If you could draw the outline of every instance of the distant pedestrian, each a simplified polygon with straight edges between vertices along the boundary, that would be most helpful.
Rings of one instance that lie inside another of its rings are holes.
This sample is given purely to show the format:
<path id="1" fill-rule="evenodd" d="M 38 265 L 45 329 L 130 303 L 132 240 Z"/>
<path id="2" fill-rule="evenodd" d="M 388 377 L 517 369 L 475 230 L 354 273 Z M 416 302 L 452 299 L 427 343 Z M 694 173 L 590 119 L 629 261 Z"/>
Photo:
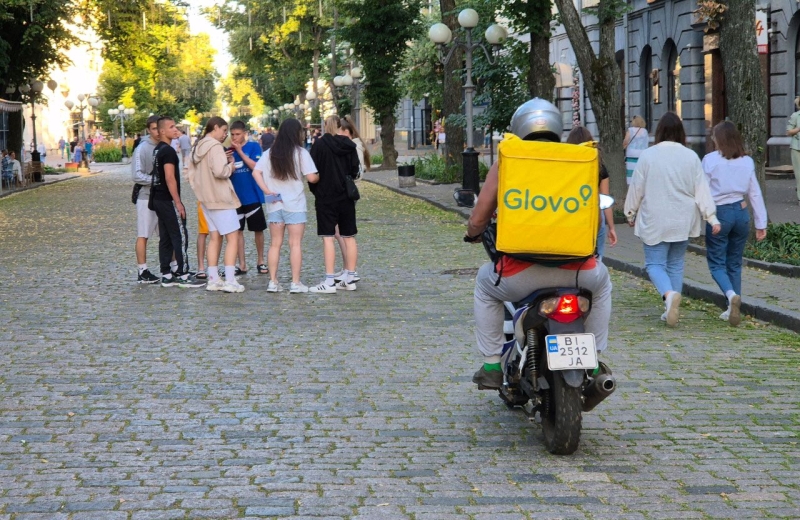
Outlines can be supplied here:
<path id="1" fill-rule="evenodd" d="M 313 184 L 319 180 L 317 168 L 308 151 L 303 148 L 303 130 L 299 122 L 291 117 L 282 123 L 274 143 L 260 159 L 255 166 L 252 176 L 260 188 L 268 196 L 267 211 L 271 241 L 267 257 L 269 266 L 270 281 L 267 292 L 280 292 L 282 289 L 278 279 L 278 269 L 281 249 L 287 228 L 289 241 L 289 256 L 292 280 L 289 293 L 306 293 L 310 289 L 302 283 L 300 276 L 302 261 L 302 244 L 307 218 L 307 206 L 304 179 Z"/>
<path id="2" fill-rule="evenodd" d="M 88 162 L 92 162 L 93 160 L 92 151 L 93 153 L 93 144 L 91 139 L 90 139 L 85 142 L 84 147 L 84 152 L 86 156 L 86 158 Z"/>
<path id="3" fill-rule="evenodd" d="M 187 159 L 189 154 L 191 150 L 191 143 L 189 137 L 184 130 L 180 130 L 180 136 L 178 139 L 179 141 L 180 151 L 182 162 L 182 167 L 184 170 L 187 166 Z"/>
<path id="4" fill-rule="evenodd" d="M 140 133 L 136 133 L 135 136 L 133 143 L 133 151 L 135 151 L 138 147 L 141 142 L 141 135 Z"/>
<path id="5" fill-rule="evenodd" d="M 260 135 L 260 145 L 262 152 L 270 149 L 274 142 L 276 138 L 271 127 L 269 127 Z"/>
<path id="6" fill-rule="evenodd" d="M 637 115 L 633 117 L 631 124 L 626 133 L 623 143 L 623 148 L 625 149 L 626 171 L 626 181 L 629 186 L 638 160 L 643 150 L 647 149 L 649 142 L 649 134 L 646 127 L 646 122 L 641 116 Z"/>
<path id="7" fill-rule="evenodd" d="M 84 144 L 83 140 L 79 140 L 74 148 L 73 161 L 76 163 L 81 164 L 83 157 L 83 148 Z"/>
<path id="8" fill-rule="evenodd" d="M 10 153 L 10 161 L 11 167 L 12 177 L 15 177 L 17 182 L 21 185 L 23 185 L 25 181 L 20 161 L 16 159 L 16 154 L 13 150 Z"/>
<path id="9" fill-rule="evenodd" d="M 767 211 L 755 171 L 755 164 L 752 158 L 746 155 L 741 134 L 732 122 L 724 121 L 713 128 L 712 139 L 717 150 L 705 156 L 702 162 L 716 206 L 716 213 L 721 225 L 721 231 L 713 235 L 708 224 L 706 232 L 707 262 L 712 276 L 728 300 L 728 308 L 719 317 L 737 327 L 741 320 L 740 310 L 742 289 L 741 284 L 742 259 L 749 232 L 750 218 L 745 197 L 749 200 L 755 219 L 756 239 L 760 241 L 766 237 Z"/>
<path id="10" fill-rule="evenodd" d="M 684 260 L 689 238 L 700 236 L 701 219 L 709 223 L 711 234 L 720 233 L 721 226 L 716 216 L 716 209 L 702 165 L 696 153 L 687 147 L 684 127 L 679 117 L 674 112 L 668 112 L 660 118 L 655 137 L 656 144 L 641 153 L 628 191 L 624 209 L 630 225 L 635 227 L 635 234 L 644 242 L 645 269 L 665 303 L 666 310 L 660 318 L 670 326 L 674 326 L 678 323 L 683 278 Z"/>
<path id="11" fill-rule="evenodd" d="M 340 132 L 338 116 L 331 116 L 325 120 L 325 134 L 316 141 L 310 152 L 319 173 L 319 183 L 310 185 L 311 192 L 314 193 L 318 235 L 323 239 L 323 250 L 325 270 L 325 279 L 318 285 L 309 289 L 311 293 L 334 293 L 338 290 L 356 291 L 356 285 L 353 281 L 357 260 L 357 247 L 356 238 L 357 230 L 355 201 L 348 197 L 345 175 L 354 179 L 358 175 L 359 163 L 355 143 Z M 345 261 L 343 278 L 339 283 L 335 283 L 335 238 L 337 227 L 345 243 L 344 257 Z"/>
<path id="12" fill-rule="evenodd" d="M 232 293 L 243 292 L 245 288 L 235 279 L 235 263 L 237 254 L 240 224 L 236 209 L 241 205 L 230 179 L 234 171 L 234 161 L 232 149 L 226 152 L 222 145 L 228 135 L 228 124 L 224 119 L 215 116 L 209 119 L 205 127 L 203 137 L 197 141 L 189 156 L 189 166 L 187 170 L 187 177 L 202 208 L 209 232 L 209 239 L 207 247 L 207 265 L 208 291 L 222 291 Z M 224 235 L 226 240 L 224 257 L 225 282 L 220 279 L 218 265 Z"/>
<path id="13" fill-rule="evenodd" d="M 796 185 L 796 196 L 800 204 L 800 96 L 795 99 L 795 106 L 798 110 L 792 114 L 789 118 L 787 126 L 787 135 L 792 138 L 790 146 L 791 150 L 791 156 Z"/>
<path id="14" fill-rule="evenodd" d="M 58 143 L 58 147 L 60 155 L 63 160 L 64 157 L 64 152 L 66 147 L 66 143 L 65 138 L 61 137 Z"/>

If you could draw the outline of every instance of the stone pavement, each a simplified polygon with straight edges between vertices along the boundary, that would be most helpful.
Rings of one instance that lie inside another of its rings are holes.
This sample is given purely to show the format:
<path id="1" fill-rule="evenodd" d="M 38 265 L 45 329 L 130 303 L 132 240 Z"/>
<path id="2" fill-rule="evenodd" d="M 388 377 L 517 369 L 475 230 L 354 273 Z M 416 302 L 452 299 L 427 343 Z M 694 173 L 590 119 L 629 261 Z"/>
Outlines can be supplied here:
<path id="1" fill-rule="evenodd" d="M 798 401 L 799 336 L 749 319 L 737 330 L 718 322 L 714 307 L 688 299 L 678 329 L 666 329 L 659 321 L 658 299 L 647 283 L 623 273 L 614 273 L 615 301 L 608 361 L 619 378 L 619 391 L 585 418 L 581 447 L 572 457 L 553 457 L 542 449 L 540 427 L 502 404 L 493 392 L 478 392 L 469 380 L 480 361 L 472 339 L 472 274 L 484 260 L 482 248 L 461 243 L 463 220 L 429 205 L 364 182 L 359 207 L 360 282 L 357 291 L 329 296 L 266 294 L 267 279 L 248 273 L 242 295 L 136 285 L 133 257 L 134 215 L 127 169 L 121 168 L 0 199 L 0 367 L 0 520 L 117 520 L 232 518 L 378 520 L 800 518 L 800 411 Z M 315 282 L 320 274 L 321 246 L 312 231 L 305 239 L 304 281 Z"/>
<path id="2" fill-rule="evenodd" d="M 760 319 L 773 322 L 800 332 L 800 278 L 789 278 L 746 266 L 743 271 L 743 311 Z M 470 208 L 458 208 L 452 196 L 455 185 L 433 185 L 418 181 L 416 187 L 399 189 L 396 171 L 386 171 L 369 172 L 365 179 L 405 194 L 428 201 L 441 208 L 455 212 L 465 218 L 469 216 Z M 616 226 L 619 241 L 616 247 L 606 247 L 605 263 L 611 267 L 647 278 L 643 269 L 644 257 L 641 243 L 627 224 Z M 713 302 L 720 306 L 726 301 L 710 275 L 705 257 L 689 253 L 686 257 L 684 293 L 694 297 L 702 298 Z M 790 206 L 785 203 L 777 203 L 785 217 L 791 216 L 800 221 L 800 206 Z M 771 182 L 787 182 L 783 180 Z"/>

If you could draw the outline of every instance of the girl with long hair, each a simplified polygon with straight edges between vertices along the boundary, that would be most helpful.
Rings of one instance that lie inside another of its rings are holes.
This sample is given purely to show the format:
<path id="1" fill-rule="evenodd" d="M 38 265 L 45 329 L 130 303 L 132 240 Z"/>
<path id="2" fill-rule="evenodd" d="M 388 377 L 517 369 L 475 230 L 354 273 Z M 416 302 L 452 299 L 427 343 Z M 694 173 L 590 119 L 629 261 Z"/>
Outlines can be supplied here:
<path id="1" fill-rule="evenodd" d="M 215 116 L 209 119 L 204 129 L 202 137 L 197 140 L 191 151 L 187 173 L 187 177 L 200 203 L 208 227 L 209 235 L 207 250 L 207 290 L 236 293 L 244 291 L 244 287 L 235 280 L 235 262 L 238 251 L 239 221 L 236 210 L 241 204 L 229 179 L 234 171 L 232 154 L 225 151 L 222 145 L 228 134 L 228 124 L 224 119 Z M 219 278 L 218 263 L 224 234 L 227 244 L 224 255 L 224 264 L 225 280 Z"/>
<path id="2" fill-rule="evenodd" d="M 602 260 L 604 253 L 606 238 L 607 236 L 612 248 L 617 242 L 617 237 L 613 220 L 613 208 L 607 208 L 600 212 L 601 220 L 597 240 L 597 257 Z M 582 126 L 575 126 L 569 134 L 566 142 L 570 144 L 580 144 L 595 141 L 590 131 Z M 610 185 L 609 174 L 601 158 L 600 169 L 599 194 L 610 195 Z"/>
<path id="3" fill-rule="evenodd" d="M 750 229 L 750 217 L 747 207 L 747 197 L 753 210 L 756 230 L 756 239 L 760 241 L 766 237 L 767 213 L 761 190 L 756 177 L 754 160 L 746 154 L 742 137 L 735 124 L 729 121 L 724 121 L 713 127 L 712 138 L 716 151 L 706 155 L 702 161 L 703 169 L 708 179 L 711 193 L 716 205 L 716 214 L 722 226 L 720 233 L 713 234 L 707 224 L 706 231 L 707 262 L 713 278 L 727 298 L 728 308 L 719 317 L 735 327 L 740 323 L 742 257 Z"/>
<path id="4" fill-rule="evenodd" d="M 303 178 L 312 184 L 317 183 L 319 179 L 316 166 L 309 153 L 303 146 L 304 131 L 300 122 L 296 119 L 291 118 L 285 120 L 280 126 L 274 142 L 258 161 L 252 173 L 256 182 L 267 198 L 267 218 L 271 240 L 267 256 L 270 279 L 267 292 L 278 292 L 282 290 L 277 277 L 280 253 L 286 229 L 288 229 L 292 281 L 289 290 L 291 294 L 308 292 L 308 287 L 301 282 L 300 275 L 302 264 L 302 240 L 307 219 L 307 206 Z"/>
<path id="5" fill-rule="evenodd" d="M 310 292 L 330 294 L 342 290 L 352 291 L 357 289 L 354 279 L 357 256 L 357 246 L 355 237 L 357 233 L 355 201 L 349 198 L 344 176 L 357 177 L 360 166 L 355 143 L 346 136 L 340 133 L 340 120 L 336 115 L 325 119 L 325 134 L 313 144 L 310 153 L 319 173 L 319 182 L 311 188 L 315 196 L 315 208 L 317 216 L 318 235 L 323 238 L 323 249 L 325 269 L 325 279 L 315 287 L 310 288 Z M 338 233 L 342 238 L 342 248 L 344 267 L 340 281 L 336 283 L 335 262 L 335 237 Z"/>

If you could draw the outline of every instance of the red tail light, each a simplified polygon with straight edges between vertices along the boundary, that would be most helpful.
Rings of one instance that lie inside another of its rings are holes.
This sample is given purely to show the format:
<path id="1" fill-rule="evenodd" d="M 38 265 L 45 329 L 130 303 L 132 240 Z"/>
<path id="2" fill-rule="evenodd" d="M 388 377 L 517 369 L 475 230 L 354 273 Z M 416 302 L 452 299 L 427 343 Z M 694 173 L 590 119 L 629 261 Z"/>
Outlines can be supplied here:
<path id="1" fill-rule="evenodd" d="M 589 300 L 581 296 L 568 294 L 560 297 L 551 298 L 542 302 L 539 309 L 541 314 L 560 323 L 569 323 L 577 319 L 589 310 Z"/>

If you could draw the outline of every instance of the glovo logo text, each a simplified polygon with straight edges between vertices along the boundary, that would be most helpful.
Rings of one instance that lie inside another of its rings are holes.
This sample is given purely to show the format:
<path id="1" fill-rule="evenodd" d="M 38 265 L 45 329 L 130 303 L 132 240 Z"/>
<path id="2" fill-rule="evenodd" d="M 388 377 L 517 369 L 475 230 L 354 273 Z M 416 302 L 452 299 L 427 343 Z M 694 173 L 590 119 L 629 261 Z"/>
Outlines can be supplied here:
<path id="1" fill-rule="evenodd" d="M 503 198 L 503 203 L 506 208 L 510 210 L 517 210 L 550 211 L 557 213 L 562 210 L 571 214 L 576 213 L 582 206 L 586 206 L 593 193 L 592 187 L 588 185 L 583 185 L 579 190 L 578 197 L 566 197 L 560 196 L 556 198 L 552 196 L 547 196 L 539 194 L 531 194 L 529 188 L 523 191 L 515 188 L 510 189 L 505 192 Z"/>

